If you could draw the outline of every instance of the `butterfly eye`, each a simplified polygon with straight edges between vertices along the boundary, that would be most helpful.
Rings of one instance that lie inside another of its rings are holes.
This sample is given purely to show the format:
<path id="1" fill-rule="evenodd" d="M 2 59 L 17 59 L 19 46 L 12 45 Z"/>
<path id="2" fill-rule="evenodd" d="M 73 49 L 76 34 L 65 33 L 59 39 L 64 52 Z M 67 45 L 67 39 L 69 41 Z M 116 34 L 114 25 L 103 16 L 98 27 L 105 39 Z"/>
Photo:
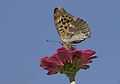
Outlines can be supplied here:
<path id="1" fill-rule="evenodd" d="M 58 9 L 59 8 L 55 8 L 54 13 L 56 13 Z"/>

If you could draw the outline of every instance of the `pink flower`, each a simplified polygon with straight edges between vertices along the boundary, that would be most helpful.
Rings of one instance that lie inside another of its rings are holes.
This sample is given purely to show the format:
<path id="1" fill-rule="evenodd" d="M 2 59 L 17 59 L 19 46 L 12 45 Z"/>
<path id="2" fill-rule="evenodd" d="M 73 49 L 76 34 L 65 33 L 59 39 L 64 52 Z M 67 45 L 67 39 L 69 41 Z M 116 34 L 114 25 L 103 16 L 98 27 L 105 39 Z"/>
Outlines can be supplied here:
<path id="1" fill-rule="evenodd" d="M 95 56 L 91 56 L 96 53 L 95 51 L 91 50 L 84 50 L 86 51 L 78 50 L 69 50 L 64 47 L 57 49 L 57 53 L 54 54 L 50 57 L 45 57 L 41 58 L 40 68 L 41 67 L 43 67 L 43 69 L 50 71 L 46 74 L 50 75 L 58 73 L 58 72 L 66 74 L 68 76 L 71 74 L 77 75 L 75 74 L 81 69 L 85 69 L 85 70 L 89 68 L 89 67 L 90 66 L 85 64 L 92 63 L 92 59 L 97 58 L 99 57 Z"/>

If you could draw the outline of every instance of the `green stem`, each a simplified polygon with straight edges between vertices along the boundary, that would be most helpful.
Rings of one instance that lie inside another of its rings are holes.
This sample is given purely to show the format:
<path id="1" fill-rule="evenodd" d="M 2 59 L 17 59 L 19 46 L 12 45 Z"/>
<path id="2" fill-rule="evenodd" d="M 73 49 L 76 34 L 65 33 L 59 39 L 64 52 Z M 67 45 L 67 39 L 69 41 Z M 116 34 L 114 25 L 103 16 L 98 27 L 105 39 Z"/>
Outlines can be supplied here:
<path id="1" fill-rule="evenodd" d="M 71 75 L 71 73 L 68 77 L 70 82 L 70 84 L 75 84 L 75 75 Z"/>

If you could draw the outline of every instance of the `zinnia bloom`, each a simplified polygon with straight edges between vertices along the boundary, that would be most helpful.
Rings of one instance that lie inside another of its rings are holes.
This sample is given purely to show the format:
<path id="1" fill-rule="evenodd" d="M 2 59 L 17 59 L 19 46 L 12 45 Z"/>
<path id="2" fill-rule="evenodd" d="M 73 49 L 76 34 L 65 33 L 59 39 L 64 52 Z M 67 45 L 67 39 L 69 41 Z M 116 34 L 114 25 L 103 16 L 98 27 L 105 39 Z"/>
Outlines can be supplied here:
<path id="1" fill-rule="evenodd" d="M 61 48 L 57 49 L 57 53 L 53 54 L 51 57 L 45 57 L 41 58 L 40 68 L 41 67 L 43 67 L 43 69 L 48 70 L 48 73 L 46 74 L 50 75 L 55 74 L 59 72 L 62 74 L 62 73 L 66 75 L 68 77 L 69 77 L 71 84 L 73 84 L 72 82 L 76 81 L 75 80 L 75 76 L 77 72 L 81 69 L 85 69 L 85 70 L 89 68 L 89 67 L 90 66 L 85 64 L 92 63 L 92 59 L 97 58 L 97 56 L 91 56 L 97 52 L 94 51 L 89 49 L 84 51 L 80 50 L 69 50 L 64 47 Z"/>

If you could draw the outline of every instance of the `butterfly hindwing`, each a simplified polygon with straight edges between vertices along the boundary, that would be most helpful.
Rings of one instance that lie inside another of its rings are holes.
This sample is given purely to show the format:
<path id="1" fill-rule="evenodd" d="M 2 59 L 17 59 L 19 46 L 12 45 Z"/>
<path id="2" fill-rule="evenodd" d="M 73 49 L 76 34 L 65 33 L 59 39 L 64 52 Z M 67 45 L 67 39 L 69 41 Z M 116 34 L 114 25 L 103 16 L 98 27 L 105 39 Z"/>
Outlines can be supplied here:
<path id="1" fill-rule="evenodd" d="M 76 42 L 74 41 L 79 42 L 85 40 L 85 39 L 90 37 L 90 30 L 87 23 L 81 19 L 80 18 L 76 18 L 75 21 L 72 22 L 66 32 L 65 39 L 66 37 L 66 41 L 72 42 Z"/>

